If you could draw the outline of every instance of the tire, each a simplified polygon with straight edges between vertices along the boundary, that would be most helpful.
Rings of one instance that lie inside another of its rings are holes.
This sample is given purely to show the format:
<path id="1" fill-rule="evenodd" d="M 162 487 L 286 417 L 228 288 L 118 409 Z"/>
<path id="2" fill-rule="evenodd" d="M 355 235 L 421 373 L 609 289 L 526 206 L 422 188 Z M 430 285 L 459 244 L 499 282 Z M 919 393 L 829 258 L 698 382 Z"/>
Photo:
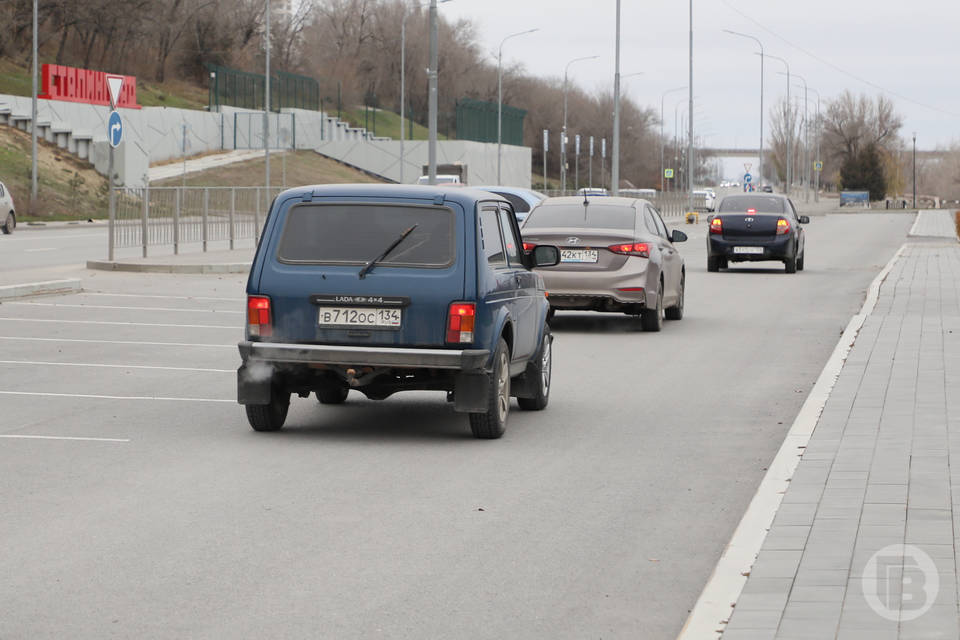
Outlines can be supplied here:
<path id="1" fill-rule="evenodd" d="M 505 340 L 501 337 L 498 342 L 493 359 L 493 370 L 489 378 L 487 394 L 488 399 L 487 411 L 480 413 L 470 413 L 469 418 L 471 430 L 475 438 L 483 439 L 498 439 L 504 434 L 510 405 L 510 386 L 509 363 L 510 355 Z"/>
<path id="2" fill-rule="evenodd" d="M 349 388 L 345 384 L 338 386 L 327 386 L 316 390 L 315 393 L 318 402 L 322 404 L 341 404 L 345 402 L 349 392 Z"/>
<path id="3" fill-rule="evenodd" d="M 785 273 L 790 274 L 796 273 L 798 264 L 797 257 L 788 258 L 784 261 L 785 269 Z"/>
<path id="4" fill-rule="evenodd" d="M 549 323 L 554 319 L 556 310 L 554 309 L 556 308 L 551 307 L 548 311 L 546 317 L 546 322 Z"/>
<path id="5" fill-rule="evenodd" d="M 803 271 L 804 269 L 804 264 L 805 254 L 800 254 L 802 255 L 798 258 L 796 266 L 798 271 Z"/>
<path id="6" fill-rule="evenodd" d="M 682 273 L 680 287 L 679 298 L 676 305 L 665 310 L 665 318 L 668 320 L 680 320 L 683 318 L 685 293 L 685 273 Z"/>
<path id="7" fill-rule="evenodd" d="M 16 218 L 14 212 L 9 212 L 6 217 L 0 229 L 2 233 L 7 235 L 12 234 L 15 229 L 16 225 Z"/>
<path id="8" fill-rule="evenodd" d="M 278 431 L 282 428 L 288 413 L 290 398 L 290 394 L 274 389 L 271 394 L 271 400 L 269 404 L 263 405 L 246 405 L 245 407 L 249 424 L 255 431 L 262 432 Z"/>
<path id="9" fill-rule="evenodd" d="M 536 395 L 532 398 L 517 398 L 518 404 L 521 409 L 531 411 L 543 410 L 548 404 L 552 378 L 552 337 L 549 327 L 544 327 L 544 333 L 540 348 L 535 355 L 532 369 L 536 376 L 538 382 Z"/>
<path id="10" fill-rule="evenodd" d="M 708 272 L 718 272 L 720 267 L 720 257 L 709 256 L 707 259 L 707 268 Z"/>
<path id="11" fill-rule="evenodd" d="M 664 312 L 663 307 L 663 288 L 662 281 L 658 289 L 657 304 L 654 309 L 644 309 L 641 313 L 641 325 L 644 331 L 651 332 L 658 332 L 662 329 Z"/>

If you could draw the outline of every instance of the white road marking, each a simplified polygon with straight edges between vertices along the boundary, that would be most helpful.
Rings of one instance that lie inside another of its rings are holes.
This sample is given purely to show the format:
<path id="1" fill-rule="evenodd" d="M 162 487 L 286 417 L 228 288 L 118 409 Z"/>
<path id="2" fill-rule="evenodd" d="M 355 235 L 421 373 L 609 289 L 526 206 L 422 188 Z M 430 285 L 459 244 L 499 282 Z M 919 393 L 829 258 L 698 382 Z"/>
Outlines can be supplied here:
<path id="1" fill-rule="evenodd" d="M 214 373 L 236 373 L 236 369 L 223 369 L 201 368 L 138 365 L 118 364 L 83 363 L 65 362 L 35 361 L 0 360 L 0 364 L 44 366 L 57 366 L 92 367 L 128 369 L 160 370 L 171 371 Z"/>
<path id="2" fill-rule="evenodd" d="M 0 391 L 0 395 L 9 395 L 74 398 L 118 400 L 140 400 L 163 401 L 192 402 L 225 403 L 229 403 L 236 404 L 236 400 L 228 399 L 191 398 L 177 397 L 139 396 L 121 396 L 90 394 L 77 394 L 45 392 Z"/>
<path id="3" fill-rule="evenodd" d="M 6 302 L 5 305 L 12 306 L 60 307 L 67 308 L 99 309 L 120 310 L 154 311 L 173 312 L 211 313 L 224 314 L 232 314 L 243 315 L 244 311 L 230 310 L 221 311 L 210 309 L 171 308 L 157 307 L 140 307 L 100 305 L 71 304 L 57 303 L 21 302 Z"/>
<path id="4" fill-rule="evenodd" d="M 96 233 L 78 234 L 69 234 L 63 235 L 55 234 L 47 235 L 46 233 L 42 236 L 32 237 L 21 234 L 18 234 L 17 241 L 30 241 L 39 240 L 50 241 L 51 236 L 57 240 L 72 238 L 97 238 L 102 237 L 106 233 L 100 234 Z"/>
<path id="5" fill-rule="evenodd" d="M 21 318 L 0 317 L 0 321 L 12 321 L 36 323 L 55 323 L 124 326 L 160 327 L 175 328 L 207 329 L 242 330 L 239 325 L 205 325 L 183 324 L 130 322 L 104 321 L 78 320 Z"/>
<path id="6" fill-rule="evenodd" d="M 50 247 L 46 248 L 42 248 L 28 249 L 24 250 L 24 253 L 47 252 L 50 251 L 56 251 L 59 249 L 55 247 Z"/>
<path id="7" fill-rule="evenodd" d="M 905 243 L 874 279 L 859 313 L 851 319 L 796 418 L 716 566 L 679 635 L 677 640 L 699 640 L 719 638 L 725 623 L 730 619 L 735 605 L 779 508 L 800 459 L 798 452 L 803 451 L 809 442 L 820 416 L 860 330 L 878 301 L 880 287 L 906 248 Z"/>
<path id="8" fill-rule="evenodd" d="M 42 435 L 0 434 L 0 438 L 15 439 L 28 439 L 51 440 L 74 441 L 112 442 L 123 443 L 128 443 L 131 439 L 109 438 L 87 437 L 46 436 Z"/>
<path id="9" fill-rule="evenodd" d="M 74 343 L 117 344 L 127 345 L 192 347 L 215 348 L 229 348 L 234 349 L 238 346 L 235 344 L 213 344 L 191 343 L 163 342 L 139 341 L 100 340 L 86 339 L 56 338 L 27 337 L 13 336 L 0 336 L 0 340 L 21 341 L 69 342 Z"/>
<path id="10" fill-rule="evenodd" d="M 160 299 L 193 300 L 208 300 L 219 301 L 244 302 L 246 298 L 231 298 L 219 297 L 197 296 L 154 295 L 140 294 L 129 294 L 100 292 L 84 291 L 82 295 L 109 297 L 149 298 Z"/>

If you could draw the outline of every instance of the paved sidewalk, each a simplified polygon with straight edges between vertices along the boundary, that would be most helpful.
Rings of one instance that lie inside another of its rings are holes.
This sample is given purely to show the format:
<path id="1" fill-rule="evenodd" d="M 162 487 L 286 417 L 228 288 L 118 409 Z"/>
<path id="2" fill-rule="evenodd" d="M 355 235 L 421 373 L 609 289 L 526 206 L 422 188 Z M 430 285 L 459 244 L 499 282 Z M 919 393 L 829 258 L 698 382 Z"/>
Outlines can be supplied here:
<path id="1" fill-rule="evenodd" d="M 262 150 L 234 150 L 221 153 L 211 154 L 192 159 L 187 159 L 186 163 L 180 162 L 174 162 L 148 168 L 148 178 L 150 182 L 154 182 L 183 175 L 185 171 L 188 174 L 236 163 L 263 158 L 266 153 Z M 282 149 L 274 149 L 269 152 L 273 155 L 283 151 Z"/>
<path id="2" fill-rule="evenodd" d="M 252 240 L 237 241 L 239 247 L 232 250 L 226 249 L 203 252 L 194 249 L 175 255 L 168 253 L 146 257 L 132 257 L 118 258 L 114 261 L 102 260 L 89 260 L 86 264 L 88 269 L 129 272 L 194 274 L 205 273 L 248 273 L 255 251 Z"/>
<path id="3" fill-rule="evenodd" d="M 871 639 L 960 638 L 958 571 L 960 534 L 960 246 L 955 241 L 908 244 L 881 287 L 878 302 L 861 329 L 821 415 L 723 635 L 724 640 L 860 638 Z"/>
<path id="4" fill-rule="evenodd" d="M 919 212 L 915 221 L 909 233 L 910 237 L 923 237 L 956 238 L 954 210 L 925 210 Z"/>

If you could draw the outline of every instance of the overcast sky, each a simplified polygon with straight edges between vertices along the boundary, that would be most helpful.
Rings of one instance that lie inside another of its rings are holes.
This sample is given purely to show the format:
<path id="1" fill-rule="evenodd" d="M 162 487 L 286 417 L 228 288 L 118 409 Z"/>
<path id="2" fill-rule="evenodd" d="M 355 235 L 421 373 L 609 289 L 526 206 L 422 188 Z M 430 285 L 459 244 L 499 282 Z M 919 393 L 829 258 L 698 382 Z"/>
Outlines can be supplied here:
<path id="1" fill-rule="evenodd" d="M 766 53 L 787 59 L 792 73 L 802 76 L 826 101 L 847 89 L 875 97 L 884 88 L 905 121 L 901 134 L 908 138 L 916 130 L 918 148 L 929 149 L 960 139 L 960 0 L 728 0 L 694 0 L 694 122 L 697 136 L 703 136 L 710 147 L 756 147 L 759 139 L 759 100 L 760 68 L 756 42 L 724 33 L 724 28 L 754 35 L 762 41 Z M 570 66 L 570 78 L 588 91 L 613 86 L 616 0 L 455 0 L 440 5 L 440 11 L 449 18 L 469 18 L 477 27 L 482 46 L 494 55 L 503 37 L 535 26 L 540 31 L 509 40 L 504 47 L 504 64 L 520 62 L 532 74 L 561 78 L 567 61 L 581 56 L 600 55 L 600 60 L 580 62 Z M 644 73 L 623 80 L 623 90 L 639 103 L 660 109 L 662 91 L 688 84 L 688 2 L 684 0 L 621 0 L 621 74 Z M 785 94 L 786 86 L 782 63 L 767 58 L 765 77 L 765 110 Z M 685 92 L 675 92 L 665 98 L 665 129 L 672 132 L 676 105 L 685 100 Z M 813 90 L 807 94 L 815 102 Z"/>

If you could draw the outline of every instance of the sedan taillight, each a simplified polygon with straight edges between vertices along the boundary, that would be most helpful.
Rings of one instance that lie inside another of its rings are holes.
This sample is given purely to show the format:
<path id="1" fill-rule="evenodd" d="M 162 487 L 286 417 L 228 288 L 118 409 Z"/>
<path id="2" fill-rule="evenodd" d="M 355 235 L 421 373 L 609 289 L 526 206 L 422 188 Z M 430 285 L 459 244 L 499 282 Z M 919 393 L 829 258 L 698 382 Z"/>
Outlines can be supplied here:
<path id="1" fill-rule="evenodd" d="M 711 221 L 709 230 L 711 234 L 722 234 L 723 230 L 722 225 L 722 220 L 718 217 L 714 217 Z"/>
<path id="2" fill-rule="evenodd" d="M 608 246 L 608 250 L 614 253 L 649 258 L 649 243 L 627 243 Z"/>
<path id="3" fill-rule="evenodd" d="M 776 235 L 782 235 L 786 234 L 790 232 L 790 224 L 788 220 L 782 217 L 777 220 Z"/>
<path id="4" fill-rule="evenodd" d="M 248 334 L 251 336 L 268 337 L 272 336 L 271 307 L 269 298 L 262 296 L 248 296 L 247 312 L 248 318 Z"/>

